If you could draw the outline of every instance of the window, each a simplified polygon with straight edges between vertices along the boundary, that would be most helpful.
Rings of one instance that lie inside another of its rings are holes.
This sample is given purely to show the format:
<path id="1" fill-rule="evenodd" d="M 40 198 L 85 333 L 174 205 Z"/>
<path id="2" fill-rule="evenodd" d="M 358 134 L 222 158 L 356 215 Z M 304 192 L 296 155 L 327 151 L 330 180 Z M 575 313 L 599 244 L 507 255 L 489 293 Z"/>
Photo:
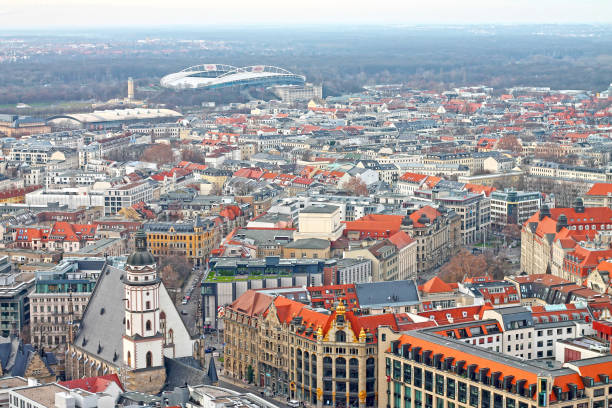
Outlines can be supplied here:
<path id="1" fill-rule="evenodd" d="M 470 386 L 469 389 L 470 390 L 469 397 L 469 405 L 476 408 L 478 407 L 479 397 L 479 391 L 478 387 L 474 386 Z"/>
<path id="2" fill-rule="evenodd" d="M 403 379 L 404 383 L 409 384 L 411 384 L 412 374 L 411 366 L 408 364 L 404 364 L 403 367 Z"/>
<path id="3" fill-rule="evenodd" d="M 146 366 L 147 368 L 152 367 L 152 352 L 150 351 L 149 350 L 146 354 Z"/>
<path id="4" fill-rule="evenodd" d="M 145 326 L 146 330 L 149 331 L 151 330 L 152 324 L 151 326 L 151 321 L 149 320 L 147 320 Z"/>
<path id="5" fill-rule="evenodd" d="M 415 390 L 415 408 L 422 408 L 422 392 L 419 390 Z M 416 371 L 416 368 L 415 369 Z"/>
<path id="6" fill-rule="evenodd" d="M 415 387 L 422 387 L 422 369 L 418 367 L 414 367 L 414 370 L 413 383 Z"/>
<path id="7" fill-rule="evenodd" d="M 481 407 L 484 408 L 490 408 L 491 398 L 491 396 L 490 391 L 483 389 L 481 391 Z"/>
<path id="8" fill-rule="evenodd" d="M 131 366 L 131 353 L 129 350 L 127 353 L 127 365 L 130 366 Z"/>
<path id="9" fill-rule="evenodd" d="M 412 392 L 410 387 L 405 386 L 404 389 L 404 408 L 411 408 L 411 406 Z"/>
<path id="10" fill-rule="evenodd" d="M 463 382 L 459 381 L 458 384 L 458 399 L 460 403 L 466 403 L 467 399 L 467 384 Z"/>
<path id="11" fill-rule="evenodd" d="M 429 371 L 425 370 L 425 389 L 428 391 L 433 391 L 433 373 Z"/>
<path id="12" fill-rule="evenodd" d="M 442 375 L 436 374 L 435 378 L 436 384 L 436 393 L 439 395 L 444 395 L 444 376 Z"/>
<path id="13" fill-rule="evenodd" d="M 337 330 L 335 336 L 335 341 L 338 342 L 346 342 L 346 334 L 344 331 L 340 330 Z"/>
<path id="14" fill-rule="evenodd" d="M 447 385 L 446 394 L 448 398 L 453 399 L 455 398 L 455 380 L 451 378 L 447 378 Z"/>

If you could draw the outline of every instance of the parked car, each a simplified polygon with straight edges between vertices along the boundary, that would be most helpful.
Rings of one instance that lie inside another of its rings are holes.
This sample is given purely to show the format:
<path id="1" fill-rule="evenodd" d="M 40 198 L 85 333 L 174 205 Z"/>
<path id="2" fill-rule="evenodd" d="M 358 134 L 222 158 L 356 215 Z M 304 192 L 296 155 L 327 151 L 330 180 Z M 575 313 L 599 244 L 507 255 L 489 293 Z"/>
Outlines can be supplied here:
<path id="1" fill-rule="evenodd" d="M 183 304 L 181 305 L 186 305 L 188 302 L 188 300 L 184 298 L 181 303 Z"/>

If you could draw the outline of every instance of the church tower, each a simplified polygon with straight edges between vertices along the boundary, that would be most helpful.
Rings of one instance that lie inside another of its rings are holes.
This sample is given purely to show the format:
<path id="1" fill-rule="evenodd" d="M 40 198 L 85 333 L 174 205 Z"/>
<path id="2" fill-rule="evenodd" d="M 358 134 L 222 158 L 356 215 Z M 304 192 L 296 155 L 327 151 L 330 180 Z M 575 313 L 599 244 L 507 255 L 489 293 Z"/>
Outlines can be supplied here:
<path id="1" fill-rule="evenodd" d="M 129 389 L 136 389 L 146 392 L 159 391 L 165 380 L 165 374 L 163 348 L 163 335 L 160 330 L 160 289 L 161 281 L 157 273 L 154 257 L 147 249 L 146 234 L 142 231 L 138 231 L 135 235 L 135 252 L 128 257 L 123 278 L 124 294 L 124 313 L 125 321 L 123 337 L 123 365 L 127 373 L 127 383 Z"/>

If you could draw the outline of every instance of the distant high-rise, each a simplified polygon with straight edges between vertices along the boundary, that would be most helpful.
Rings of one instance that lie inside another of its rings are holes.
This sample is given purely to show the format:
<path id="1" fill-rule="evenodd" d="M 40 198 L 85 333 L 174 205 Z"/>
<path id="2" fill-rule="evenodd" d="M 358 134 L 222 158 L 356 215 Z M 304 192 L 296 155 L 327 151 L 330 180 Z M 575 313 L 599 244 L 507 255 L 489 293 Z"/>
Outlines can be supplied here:
<path id="1" fill-rule="evenodd" d="M 133 78 L 129 77 L 128 80 L 128 93 L 127 97 L 129 100 L 133 100 L 135 95 L 134 94 L 134 83 Z"/>

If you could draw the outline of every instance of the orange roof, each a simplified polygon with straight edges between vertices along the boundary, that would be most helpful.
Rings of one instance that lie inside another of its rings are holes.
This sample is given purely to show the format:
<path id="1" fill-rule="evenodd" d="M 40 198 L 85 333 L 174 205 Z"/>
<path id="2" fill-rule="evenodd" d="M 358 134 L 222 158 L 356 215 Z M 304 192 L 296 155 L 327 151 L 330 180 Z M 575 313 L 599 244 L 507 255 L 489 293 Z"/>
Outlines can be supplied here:
<path id="1" fill-rule="evenodd" d="M 125 391 L 121 383 L 117 374 L 108 374 L 102 376 L 81 378 L 69 381 L 62 381 L 57 383 L 60 385 L 70 389 L 79 389 L 93 393 L 100 393 L 106 391 L 110 383 L 116 383 L 122 391 Z"/>
<path id="2" fill-rule="evenodd" d="M 428 176 L 425 182 L 425 183 L 429 189 L 433 189 L 442 179 L 440 177 L 432 176 Z"/>
<path id="3" fill-rule="evenodd" d="M 418 173 L 406 172 L 399 179 L 399 180 L 404 181 L 416 183 L 420 183 L 428 177 L 427 175 L 419 174 Z"/>
<path id="4" fill-rule="evenodd" d="M 591 188 L 586 194 L 586 195 L 597 196 L 605 196 L 611 193 L 612 193 L 612 183 L 595 183 Z"/>
<path id="5" fill-rule="evenodd" d="M 495 360 L 482 357 L 477 354 L 465 352 L 451 346 L 448 346 L 441 342 L 437 342 L 429 341 L 420 337 L 415 336 L 408 334 L 404 334 L 399 337 L 400 346 L 405 344 L 410 345 L 411 350 L 417 347 L 421 347 L 421 353 L 426 350 L 431 350 L 437 354 L 442 354 L 442 360 L 446 357 L 452 357 L 457 361 L 464 361 L 468 364 L 476 364 L 478 369 L 487 368 L 492 372 L 500 371 L 502 378 L 506 375 L 511 375 L 514 377 L 512 381 L 514 384 L 518 380 L 522 379 L 526 380 L 528 384 L 537 384 L 537 373 L 532 370 L 522 369 L 515 365 L 512 366 L 501 363 Z M 581 384 L 580 380 L 577 384 Z"/>
<path id="6" fill-rule="evenodd" d="M 476 194 L 483 193 L 488 197 L 492 192 L 496 190 L 496 188 L 491 186 L 480 185 L 476 184 L 466 183 L 465 188 L 469 191 Z"/>
<path id="7" fill-rule="evenodd" d="M 254 316 L 266 312 L 268 308 L 274 299 L 270 296 L 254 290 L 248 290 L 231 304 L 229 308 L 240 312 L 249 316 Z"/>
<path id="8" fill-rule="evenodd" d="M 370 214 L 353 221 L 345 221 L 345 231 L 362 231 L 366 232 L 369 231 L 384 232 L 389 231 L 389 234 L 394 233 L 400 230 L 402 221 L 404 217 L 400 215 Z"/>
<path id="9" fill-rule="evenodd" d="M 437 293 L 452 292 L 454 291 L 452 287 L 437 276 L 435 276 L 432 278 L 423 285 L 419 286 L 419 290 L 426 293 Z"/>
<path id="10" fill-rule="evenodd" d="M 422 214 L 428 217 L 430 221 L 432 221 L 441 215 L 437 210 L 430 206 L 425 206 L 411 214 L 409 217 L 413 222 L 413 226 L 419 228 L 425 226 L 418 221 Z"/>
<path id="11" fill-rule="evenodd" d="M 398 249 L 399 250 L 416 241 L 405 232 L 400 230 L 396 233 L 392 235 L 388 238 Z"/>

